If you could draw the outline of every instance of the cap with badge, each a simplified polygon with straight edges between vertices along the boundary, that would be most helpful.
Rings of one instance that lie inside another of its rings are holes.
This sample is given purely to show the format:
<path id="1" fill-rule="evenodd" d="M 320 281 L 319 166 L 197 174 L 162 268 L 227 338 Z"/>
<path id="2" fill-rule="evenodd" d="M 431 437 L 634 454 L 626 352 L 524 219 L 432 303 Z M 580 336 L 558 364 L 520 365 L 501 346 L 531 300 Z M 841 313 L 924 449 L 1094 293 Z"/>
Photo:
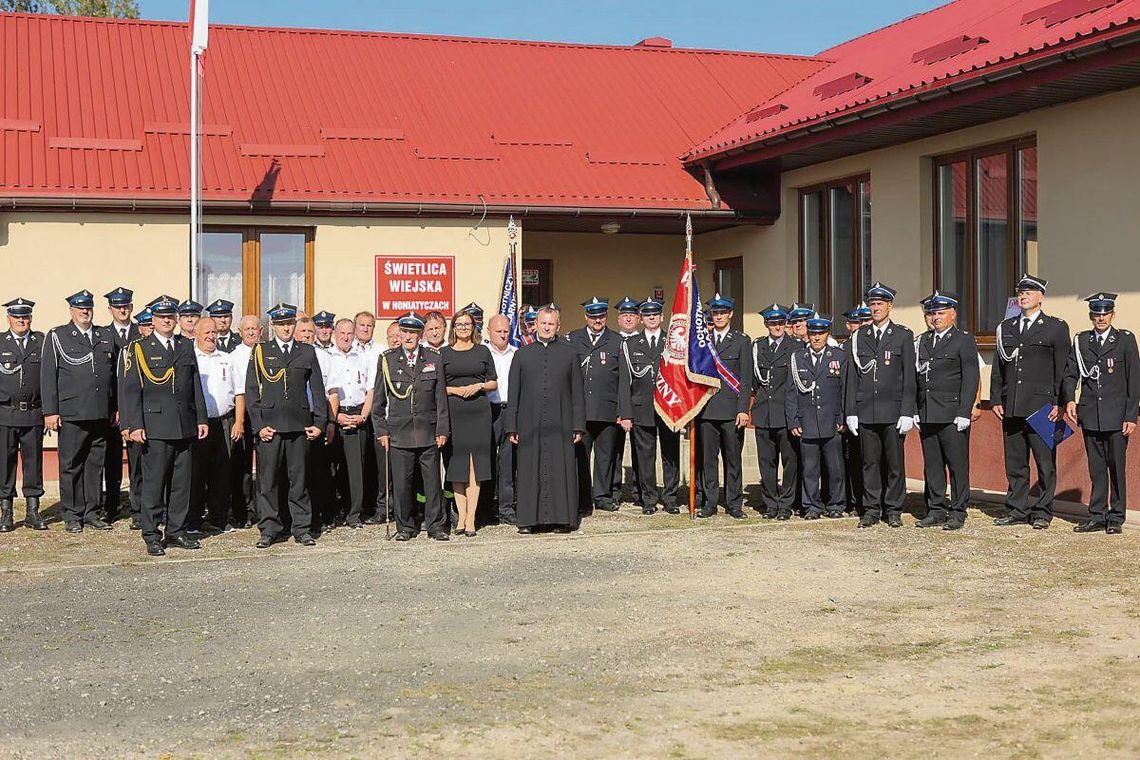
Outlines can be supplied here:
<path id="1" fill-rule="evenodd" d="M 149 326 L 153 324 L 153 316 L 151 307 L 147 306 L 134 316 L 134 319 L 137 324 L 141 326 Z"/>
<path id="2" fill-rule="evenodd" d="M 721 295 L 718 291 L 708 303 L 708 307 L 711 312 L 724 311 L 732 311 L 735 306 L 734 299 Z"/>
<path id="3" fill-rule="evenodd" d="M 270 308 L 267 313 L 272 323 L 285 323 L 296 320 L 298 306 L 282 302 Z"/>
<path id="4" fill-rule="evenodd" d="M 1016 291 L 1038 291 L 1042 293 L 1046 292 L 1048 282 L 1046 279 L 1025 273 L 1019 280 L 1016 287 Z"/>
<path id="5" fill-rule="evenodd" d="M 787 321 L 793 322 L 805 320 L 809 318 L 816 312 L 813 304 L 807 304 L 793 303 L 792 307 L 786 314 Z"/>
<path id="6" fill-rule="evenodd" d="M 201 304 L 191 299 L 187 299 L 187 300 L 178 305 L 178 309 L 177 309 L 179 316 L 201 316 L 204 308 Z"/>
<path id="7" fill-rule="evenodd" d="M 1089 313 L 1092 315 L 1113 313 L 1115 309 L 1115 302 L 1119 294 L 1106 292 L 1099 292 L 1084 299 L 1089 305 Z"/>
<path id="8" fill-rule="evenodd" d="M 535 308 L 531 307 L 524 313 L 523 317 L 525 322 L 535 322 L 537 319 L 538 313 Z"/>
<path id="9" fill-rule="evenodd" d="M 860 322 L 872 319 L 872 313 L 868 305 L 864 302 L 859 303 L 843 314 L 847 322 Z"/>
<path id="10" fill-rule="evenodd" d="M 813 313 L 807 320 L 806 324 L 808 333 L 814 333 L 816 334 L 829 332 L 832 326 L 832 322 L 829 316 L 817 313 Z"/>
<path id="11" fill-rule="evenodd" d="M 870 302 L 875 300 L 893 302 L 897 294 L 897 290 L 880 282 L 877 281 L 868 288 L 865 294 L 865 301 Z"/>
<path id="12" fill-rule="evenodd" d="M 648 298 L 639 305 L 638 310 L 641 315 L 657 315 L 662 313 L 663 309 L 663 305 L 661 301 L 656 300 L 653 298 Z"/>
<path id="13" fill-rule="evenodd" d="M 153 300 L 147 307 L 153 316 L 172 316 L 178 314 L 179 305 L 178 301 L 174 297 L 164 294 Z"/>
<path id="14" fill-rule="evenodd" d="M 94 296 L 89 290 L 82 290 L 67 297 L 66 300 L 71 308 L 89 309 L 94 307 Z"/>
<path id="15" fill-rule="evenodd" d="M 312 319 L 316 327 L 332 327 L 335 322 L 335 314 L 324 310 L 314 314 Z"/>
<path id="16" fill-rule="evenodd" d="M 223 299 L 217 299 L 205 308 L 210 316 L 221 316 L 232 315 L 234 306 L 233 302 Z"/>
<path id="17" fill-rule="evenodd" d="M 606 316 L 609 308 L 608 298 L 600 298 L 595 296 L 581 303 L 587 316 L 594 317 Z"/>
<path id="18" fill-rule="evenodd" d="M 635 314 L 639 313 L 639 302 L 627 296 L 614 306 L 615 310 L 620 314 L 628 313 L 631 314 Z"/>
<path id="19" fill-rule="evenodd" d="M 955 294 L 944 292 L 936 289 L 931 295 L 925 298 L 920 302 L 923 308 L 925 313 L 933 313 L 952 308 L 958 308 L 959 300 Z"/>
<path id="20" fill-rule="evenodd" d="M 127 288 L 121 286 L 103 295 L 107 300 L 109 305 L 113 307 L 123 307 L 132 305 L 133 301 L 133 291 Z"/>
<path id="21" fill-rule="evenodd" d="M 788 308 L 777 303 L 773 303 L 762 311 L 760 313 L 766 323 L 775 324 L 786 322 L 788 318 Z"/>
<path id="22" fill-rule="evenodd" d="M 483 308 L 473 301 L 466 306 L 462 307 L 461 311 L 465 311 L 472 315 L 476 320 L 482 319 L 484 312 Z"/>
<path id="23" fill-rule="evenodd" d="M 424 330 L 424 321 L 422 317 L 414 312 L 410 312 L 398 318 L 398 324 L 401 330 L 418 331 Z"/>
<path id="24" fill-rule="evenodd" d="M 33 309 L 35 302 L 20 297 L 12 300 L 4 304 L 8 315 L 14 317 L 28 317 L 32 316 Z"/>

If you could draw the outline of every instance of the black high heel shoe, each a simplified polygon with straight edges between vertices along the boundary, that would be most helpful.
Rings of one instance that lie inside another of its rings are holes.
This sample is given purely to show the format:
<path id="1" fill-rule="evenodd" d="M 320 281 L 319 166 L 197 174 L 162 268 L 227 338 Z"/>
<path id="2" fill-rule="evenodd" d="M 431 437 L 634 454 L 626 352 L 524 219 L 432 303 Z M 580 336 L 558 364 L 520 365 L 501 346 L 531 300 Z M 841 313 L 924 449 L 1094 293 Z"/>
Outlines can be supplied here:
<path id="1" fill-rule="evenodd" d="M 476 537 L 477 533 L 477 531 L 472 530 L 470 531 L 463 531 L 463 533 L 466 537 L 471 538 Z"/>

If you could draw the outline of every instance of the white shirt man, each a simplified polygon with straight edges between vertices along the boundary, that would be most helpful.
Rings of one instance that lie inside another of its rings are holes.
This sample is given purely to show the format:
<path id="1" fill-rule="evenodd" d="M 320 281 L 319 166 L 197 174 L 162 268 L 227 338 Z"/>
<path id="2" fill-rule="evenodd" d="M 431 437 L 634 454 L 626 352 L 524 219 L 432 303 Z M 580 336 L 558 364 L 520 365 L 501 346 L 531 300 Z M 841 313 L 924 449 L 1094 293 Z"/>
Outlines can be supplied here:
<path id="1" fill-rule="evenodd" d="M 336 347 L 328 354 L 330 367 L 327 391 L 337 390 L 340 408 L 357 408 L 364 404 L 367 394 L 373 388 L 377 363 L 372 360 L 372 354 L 354 343 L 346 353 Z"/>
<path id="2" fill-rule="evenodd" d="M 487 344 L 494 362 L 498 379 L 496 389 L 487 393 L 489 401 L 494 405 L 506 404 L 509 398 L 509 374 L 512 361 L 517 349 L 508 343 L 501 352 L 489 338 Z"/>
<path id="3" fill-rule="evenodd" d="M 207 416 L 212 419 L 224 417 L 234 410 L 236 396 L 244 394 L 244 371 L 236 372 L 232 355 L 218 350 L 207 353 L 195 345 L 195 353 L 207 408 Z"/>

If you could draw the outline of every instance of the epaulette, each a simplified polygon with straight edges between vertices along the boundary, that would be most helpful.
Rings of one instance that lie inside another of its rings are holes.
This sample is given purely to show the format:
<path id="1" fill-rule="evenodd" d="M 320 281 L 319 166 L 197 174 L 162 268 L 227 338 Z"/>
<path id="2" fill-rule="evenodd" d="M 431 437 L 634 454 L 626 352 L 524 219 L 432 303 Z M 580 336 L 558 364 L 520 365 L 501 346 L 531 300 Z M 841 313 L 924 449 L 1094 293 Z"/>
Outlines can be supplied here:
<path id="1" fill-rule="evenodd" d="M 391 353 L 397 349 L 391 348 L 389 348 L 384 350 L 383 351 L 381 355 L 384 356 L 389 355 L 387 354 Z"/>
<path id="2" fill-rule="evenodd" d="M 1123 335 L 1129 336 L 1133 334 L 1129 331 L 1124 329 L 1119 329 L 1118 332 L 1119 332 Z"/>

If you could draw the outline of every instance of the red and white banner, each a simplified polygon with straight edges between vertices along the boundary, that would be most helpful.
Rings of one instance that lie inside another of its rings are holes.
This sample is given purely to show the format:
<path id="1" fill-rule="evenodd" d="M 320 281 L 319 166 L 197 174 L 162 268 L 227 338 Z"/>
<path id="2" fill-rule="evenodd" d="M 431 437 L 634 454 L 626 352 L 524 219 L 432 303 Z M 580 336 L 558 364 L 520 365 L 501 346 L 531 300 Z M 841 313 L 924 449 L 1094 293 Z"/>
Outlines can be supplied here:
<path id="1" fill-rule="evenodd" d="M 376 255 L 375 259 L 376 293 L 376 318 L 394 318 L 413 311 L 422 315 L 431 311 L 438 311 L 449 317 L 455 313 L 455 256 L 414 256 Z"/>

